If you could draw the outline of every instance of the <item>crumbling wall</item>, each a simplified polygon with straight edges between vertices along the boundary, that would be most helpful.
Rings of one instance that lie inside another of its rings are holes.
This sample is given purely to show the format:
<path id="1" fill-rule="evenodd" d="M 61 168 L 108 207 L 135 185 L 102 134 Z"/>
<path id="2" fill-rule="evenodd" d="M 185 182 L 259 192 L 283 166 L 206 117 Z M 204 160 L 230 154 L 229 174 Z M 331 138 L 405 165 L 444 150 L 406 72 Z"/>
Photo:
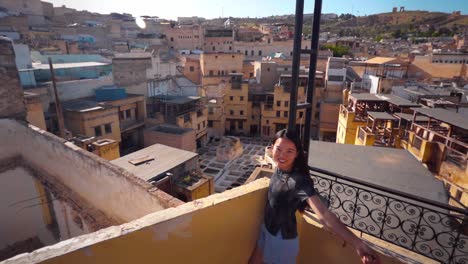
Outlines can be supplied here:
<path id="1" fill-rule="evenodd" d="M 168 203 L 167 199 L 160 199 L 158 195 L 148 193 L 152 186 L 133 175 L 74 145 L 45 131 L 30 128 L 13 120 L 0 119 L 0 135 L 2 150 L 0 154 L 0 160 L 20 155 L 32 168 L 42 171 L 44 175 L 50 175 L 50 181 L 57 181 L 69 188 L 85 201 L 96 208 L 103 211 L 108 216 L 119 221 L 125 222 L 133 220 L 153 212 L 164 209 Z"/>

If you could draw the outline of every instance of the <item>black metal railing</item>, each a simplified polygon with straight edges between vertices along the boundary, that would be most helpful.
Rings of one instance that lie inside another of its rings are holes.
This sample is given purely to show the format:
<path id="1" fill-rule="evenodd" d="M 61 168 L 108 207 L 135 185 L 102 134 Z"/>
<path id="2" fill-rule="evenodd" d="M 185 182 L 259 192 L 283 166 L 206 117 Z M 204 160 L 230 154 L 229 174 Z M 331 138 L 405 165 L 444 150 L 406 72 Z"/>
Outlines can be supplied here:
<path id="1" fill-rule="evenodd" d="M 310 172 L 316 189 L 321 196 L 328 200 L 330 210 L 346 225 L 367 234 L 412 251 L 443 263 L 468 263 L 468 211 L 464 209 L 437 202 L 373 184 L 319 169 L 311 167 Z"/>

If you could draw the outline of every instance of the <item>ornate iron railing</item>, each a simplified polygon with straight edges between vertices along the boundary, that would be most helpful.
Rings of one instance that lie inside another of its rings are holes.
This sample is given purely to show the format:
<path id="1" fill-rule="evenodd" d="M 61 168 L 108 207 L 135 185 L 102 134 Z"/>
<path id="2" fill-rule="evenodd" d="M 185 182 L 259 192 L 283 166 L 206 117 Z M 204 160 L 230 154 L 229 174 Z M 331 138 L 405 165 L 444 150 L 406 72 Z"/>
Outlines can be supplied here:
<path id="1" fill-rule="evenodd" d="M 347 226 L 367 234 L 412 251 L 443 263 L 468 263 L 468 210 L 433 201 L 423 198 L 378 186 L 370 183 L 311 167 L 310 171 L 315 187 L 319 194 L 329 201 L 329 208 Z"/>

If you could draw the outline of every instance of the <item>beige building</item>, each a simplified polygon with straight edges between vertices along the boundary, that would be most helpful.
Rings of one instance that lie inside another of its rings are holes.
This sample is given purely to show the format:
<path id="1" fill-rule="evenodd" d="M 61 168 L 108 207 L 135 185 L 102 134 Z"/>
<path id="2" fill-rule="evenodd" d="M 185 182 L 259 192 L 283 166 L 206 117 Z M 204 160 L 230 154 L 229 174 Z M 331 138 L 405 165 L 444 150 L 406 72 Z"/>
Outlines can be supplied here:
<path id="1" fill-rule="evenodd" d="M 80 99 L 69 101 L 63 103 L 65 126 L 73 135 L 93 137 L 96 139 L 110 139 L 114 140 L 120 144 L 120 153 L 124 154 L 135 151 L 143 147 L 143 132 L 144 122 L 146 115 L 146 107 L 144 97 L 140 95 L 125 94 L 125 98 L 108 100 L 104 97 L 88 98 Z M 114 87 L 104 87 L 97 90 L 100 91 L 109 91 L 119 89 Z"/>
<path id="2" fill-rule="evenodd" d="M 197 50 L 202 49 L 203 43 L 203 28 L 199 25 L 180 25 L 166 30 L 165 31 L 166 37 L 168 45 L 170 48 L 178 50 Z"/>
<path id="3" fill-rule="evenodd" d="M 230 53 L 234 52 L 233 44 L 234 38 L 234 30 L 226 28 L 216 29 L 205 28 L 204 36 L 203 49 L 206 52 L 223 52 Z"/>
<path id="4" fill-rule="evenodd" d="M 196 134 L 194 129 L 188 128 L 182 128 L 174 125 L 166 124 L 162 124 L 151 127 L 144 129 L 144 146 L 146 147 L 150 146 L 154 144 L 163 144 L 172 147 L 184 150 L 195 152 L 197 148 L 196 147 Z"/>
<path id="5" fill-rule="evenodd" d="M 198 148 L 206 144 L 207 140 L 208 116 L 208 110 L 206 106 L 205 98 L 197 96 L 183 96 L 157 95 L 149 98 L 147 102 L 148 103 L 147 108 L 149 120 L 153 123 L 163 124 L 164 123 L 176 125 L 182 128 L 189 128 L 194 130 L 197 147 Z"/>
<path id="6" fill-rule="evenodd" d="M 112 59 L 112 64 L 113 68 L 112 70 L 114 83 L 118 86 L 125 87 L 128 93 L 139 94 L 145 95 L 145 97 L 148 97 L 147 79 L 147 72 L 152 66 L 152 58 L 151 53 L 123 53 L 119 54 L 116 54 L 116 57 Z"/>
<path id="7" fill-rule="evenodd" d="M 244 55 L 237 53 L 204 53 L 200 55 L 200 63 L 202 78 L 202 85 L 204 86 L 209 84 L 213 84 L 218 85 L 222 81 L 228 81 L 230 77 L 229 76 L 230 73 L 242 73 L 243 67 Z"/>

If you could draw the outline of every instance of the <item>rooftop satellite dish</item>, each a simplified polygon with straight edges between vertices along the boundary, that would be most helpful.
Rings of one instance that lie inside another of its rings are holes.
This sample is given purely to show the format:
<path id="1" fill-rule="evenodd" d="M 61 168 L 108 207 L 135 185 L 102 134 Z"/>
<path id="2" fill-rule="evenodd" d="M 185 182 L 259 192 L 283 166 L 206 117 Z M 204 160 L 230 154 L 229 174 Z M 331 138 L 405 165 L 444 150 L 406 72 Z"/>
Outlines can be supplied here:
<path id="1" fill-rule="evenodd" d="M 144 20 L 142 19 L 144 18 L 138 17 L 136 19 L 136 23 L 138 27 L 142 29 L 146 28 L 146 24 Z"/>

